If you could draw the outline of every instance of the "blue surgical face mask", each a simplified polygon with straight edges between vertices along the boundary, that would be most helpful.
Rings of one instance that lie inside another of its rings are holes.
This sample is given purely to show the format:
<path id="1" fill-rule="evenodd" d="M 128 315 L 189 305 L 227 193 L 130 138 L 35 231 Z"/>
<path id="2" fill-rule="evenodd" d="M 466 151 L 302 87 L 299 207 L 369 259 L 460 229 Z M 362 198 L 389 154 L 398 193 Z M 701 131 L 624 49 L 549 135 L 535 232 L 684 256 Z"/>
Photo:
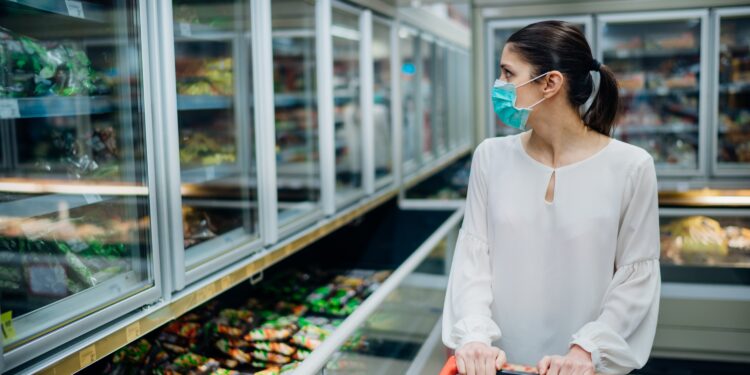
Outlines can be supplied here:
<path id="1" fill-rule="evenodd" d="M 516 92 L 517 88 L 521 87 L 542 77 L 550 72 L 546 72 L 524 83 L 517 86 L 511 83 L 499 79 L 495 81 L 491 94 L 494 110 L 500 120 L 508 126 L 522 130 L 526 130 L 526 123 L 532 108 L 547 98 L 543 98 L 530 106 L 525 108 L 519 108 L 515 106 L 517 96 Z"/>

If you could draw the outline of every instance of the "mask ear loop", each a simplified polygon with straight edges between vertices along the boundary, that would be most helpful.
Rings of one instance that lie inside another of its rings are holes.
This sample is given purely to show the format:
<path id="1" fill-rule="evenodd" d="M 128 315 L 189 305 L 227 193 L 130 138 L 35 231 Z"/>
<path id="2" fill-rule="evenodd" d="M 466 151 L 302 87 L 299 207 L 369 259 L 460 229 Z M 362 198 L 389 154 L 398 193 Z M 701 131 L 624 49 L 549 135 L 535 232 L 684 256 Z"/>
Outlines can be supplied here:
<path id="1" fill-rule="evenodd" d="M 539 78 L 544 76 L 550 73 L 550 71 L 544 73 L 533 78 L 515 87 L 518 88 L 519 88 L 525 85 L 538 79 Z"/>
<path id="2" fill-rule="evenodd" d="M 518 88 L 527 84 L 533 81 L 550 73 L 550 71 L 547 72 L 542 74 L 518 86 L 515 87 Z M 529 106 L 524 109 L 531 109 L 546 99 L 546 97 L 542 97 L 541 99 Z"/>
<path id="3" fill-rule="evenodd" d="M 590 96 L 584 104 L 579 107 L 579 113 L 582 118 L 587 111 L 588 111 L 597 95 L 600 85 L 601 76 L 599 71 L 592 70 L 588 73 L 591 74 L 593 87 L 592 92 Z"/>

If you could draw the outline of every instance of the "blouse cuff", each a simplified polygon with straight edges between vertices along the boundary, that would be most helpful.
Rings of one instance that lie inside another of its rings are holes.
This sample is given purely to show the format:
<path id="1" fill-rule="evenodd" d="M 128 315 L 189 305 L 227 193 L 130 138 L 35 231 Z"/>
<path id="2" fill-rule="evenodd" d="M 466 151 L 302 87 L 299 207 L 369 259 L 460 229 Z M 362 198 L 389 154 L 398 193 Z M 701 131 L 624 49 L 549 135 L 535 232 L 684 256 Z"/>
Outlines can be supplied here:
<path id="1" fill-rule="evenodd" d="M 457 350 L 466 344 L 472 342 L 480 342 L 490 346 L 492 342 L 498 340 L 501 336 L 501 331 L 495 322 L 491 319 L 487 317 L 474 315 L 465 317 L 455 324 L 451 332 L 451 339 L 456 345 Z"/>
<path id="2" fill-rule="evenodd" d="M 570 343 L 569 346 L 577 345 L 591 354 L 592 363 L 598 372 L 601 368 L 601 354 L 598 346 L 591 337 L 595 336 L 600 329 L 595 326 L 601 323 L 591 322 L 582 327 L 578 332 L 573 335 L 573 339 Z"/>
<path id="3" fill-rule="evenodd" d="M 601 322 L 595 321 L 587 324 L 573 336 L 573 340 L 570 344 L 576 344 L 580 346 L 591 353 L 592 359 L 596 373 L 607 374 L 621 374 L 628 373 L 632 370 L 643 366 L 633 355 L 632 351 L 628 343 L 607 325 Z"/>

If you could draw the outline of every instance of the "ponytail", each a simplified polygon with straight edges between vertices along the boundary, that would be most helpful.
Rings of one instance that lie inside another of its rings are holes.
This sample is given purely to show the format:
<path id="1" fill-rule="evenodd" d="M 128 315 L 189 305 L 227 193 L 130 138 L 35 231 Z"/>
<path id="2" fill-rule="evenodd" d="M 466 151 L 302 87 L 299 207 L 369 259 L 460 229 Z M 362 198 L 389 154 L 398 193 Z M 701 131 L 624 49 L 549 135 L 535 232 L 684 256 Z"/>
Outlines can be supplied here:
<path id="1" fill-rule="evenodd" d="M 620 110 L 620 105 L 618 88 L 616 80 L 612 71 L 606 65 L 598 65 L 598 70 L 600 78 L 598 90 L 590 106 L 583 116 L 584 123 L 590 128 L 600 133 L 608 136 L 612 136 L 615 124 L 614 124 Z"/>

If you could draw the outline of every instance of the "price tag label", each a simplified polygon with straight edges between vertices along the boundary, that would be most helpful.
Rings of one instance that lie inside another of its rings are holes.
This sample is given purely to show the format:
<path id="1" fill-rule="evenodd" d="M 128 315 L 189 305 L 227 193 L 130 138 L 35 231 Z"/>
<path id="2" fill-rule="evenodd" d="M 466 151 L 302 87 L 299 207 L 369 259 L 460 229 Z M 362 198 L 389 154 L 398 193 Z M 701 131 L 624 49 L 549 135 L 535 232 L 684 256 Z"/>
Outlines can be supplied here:
<path id="1" fill-rule="evenodd" d="M 103 200 L 101 196 L 98 194 L 84 194 L 83 196 L 85 200 L 88 204 L 92 204 L 101 202 Z"/>
<path id="2" fill-rule="evenodd" d="M 220 280 L 221 288 L 223 290 L 227 290 L 231 285 L 231 280 L 229 276 L 226 276 Z"/>
<path id="3" fill-rule="evenodd" d="M 10 340 L 15 338 L 16 334 L 13 326 L 12 317 L 12 311 L 5 311 L 0 316 L 0 325 L 2 329 L 3 338 L 6 340 Z"/>
<path id="4" fill-rule="evenodd" d="M 85 18 L 83 7 L 82 3 L 80 1 L 66 0 L 65 1 L 69 16 L 80 18 Z"/>
<path id="5" fill-rule="evenodd" d="M 126 327 L 126 339 L 129 343 L 137 339 L 141 334 L 140 323 L 136 322 L 136 323 L 129 325 L 131 326 Z"/>
<path id="6" fill-rule="evenodd" d="M 215 288 L 213 283 L 199 290 L 197 294 L 198 300 L 203 301 L 210 299 L 215 293 Z"/>
<path id="7" fill-rule="evenodd" d="M 96 361 L 96 349 L 94 345 L 93 345 L 83 349 L 79 352 L 80 368 L 86 367 L 90 365 Z"/>
<path id="8" fill-rule="evenodd" d="M 180 34 L 184 36 L 191 36 L 192 34 L 191 26 L 189 23 L 181 22 L 179 25 Z"/>
<path id="9" fill-rule="evenodd" d="M 0 119 L 11 119 L 20 118 L 20 113 L 17 99 L 0 99 Z"/>

